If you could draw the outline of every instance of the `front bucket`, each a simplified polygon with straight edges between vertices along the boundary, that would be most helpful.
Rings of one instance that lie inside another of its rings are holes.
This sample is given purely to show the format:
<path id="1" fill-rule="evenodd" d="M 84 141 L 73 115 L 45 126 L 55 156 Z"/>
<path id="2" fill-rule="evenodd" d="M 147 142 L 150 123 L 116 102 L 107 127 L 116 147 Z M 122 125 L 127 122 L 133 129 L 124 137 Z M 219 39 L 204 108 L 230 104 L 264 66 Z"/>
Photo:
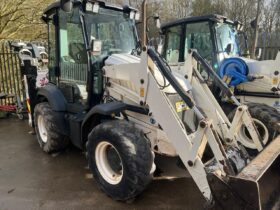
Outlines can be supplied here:
<path id="1" fill-rule="evenodd" d="M 230 176 L 225 180 L 218 177 L 213 174 L 209 175 L 209 182 L 216 203 L 223 209 L 259 209 L 264 210 L 269 209 L 269 210 L 273 209 L 277 210 L 280 209 L 280 145 L 280 136 L 272 142 L 255 158 L 236 176 Z"/>

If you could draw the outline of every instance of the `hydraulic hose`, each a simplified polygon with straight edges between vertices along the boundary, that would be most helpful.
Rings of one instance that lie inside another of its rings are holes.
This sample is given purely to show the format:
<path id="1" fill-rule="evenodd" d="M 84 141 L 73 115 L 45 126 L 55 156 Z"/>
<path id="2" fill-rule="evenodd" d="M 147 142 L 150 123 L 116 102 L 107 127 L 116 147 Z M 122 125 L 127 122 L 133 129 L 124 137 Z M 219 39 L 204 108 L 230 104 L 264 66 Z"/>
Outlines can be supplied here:
<path id="1" fill-rule="evenodd" d="M 149 47 L 147 52 L 151 59 L 155 62 L 158 67 L 159 70 L 162 74 L 168 81 L 171 85 L 181 97 L 188 107 L 193 108 L 195 105 L 195 103 L 191 97 L 183 88 L 179 83 L 177 80 L 167 67 L 166 64 L 155 51 L 154 49 L 150 48 Z"/>
<path id="2" fill-rule="evenodd" d="M 227 95 L 227 97 L 232 99 L 236 97 L 234 95 L 228 87 L 217 74 L 212 68 L 200 54 L 196 51 L 190 50 L 190 52 L 195 60 L 199 63 L 204 67 L 208 74 L 212 76 L 216 84 L 221 90 L 223 92 Z"/>

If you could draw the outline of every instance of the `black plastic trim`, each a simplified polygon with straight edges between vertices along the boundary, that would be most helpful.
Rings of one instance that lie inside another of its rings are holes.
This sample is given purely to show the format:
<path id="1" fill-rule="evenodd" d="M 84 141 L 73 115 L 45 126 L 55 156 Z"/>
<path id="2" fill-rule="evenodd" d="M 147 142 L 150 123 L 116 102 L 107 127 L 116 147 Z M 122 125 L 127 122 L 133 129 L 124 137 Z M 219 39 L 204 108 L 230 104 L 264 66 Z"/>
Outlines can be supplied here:
<path id="1" fill-rule="evenodd" d="M 126 110 L 134 112 L 145 115 L 148 115 L 149 114 L 149 110 L 148 109 L 144 109 L 144 108 L 131 105 L 127 104 L 126 105 Z"/>
<path id="2" fill-rule="evenodd" d="M 191 51 L 193 58 L 203 66 L 209 75 L 211 75 L 215 81 L 217 86 L 221 89 L 222 92 L 226 94 L 228 98 L 230 98 L 234 96 L 230 89 L 227 86 L 217 74 L 207 62 L 204 58 L 202 58 L 200 54 L 196 51 Z"/>
<path id="3" fill-rule="evenodd" d="M 65 112 L 67 109 L 67 102 L 64 96 L 61 91 L 60 91 L 56 85 L 49 83 L 49 84 L 43 87 L 38 89 L 37 97 L 39 98 L 43 96 L 44 97 L 47 99 L 53 111 L 61 112 Z"/>
<path id="4" fill-rule="evenodd" d="M 183 24 L 193 23 L 206 21 L 221 22 L 221 21 L 227 23 L 234 25 L 234 22 L 228 19 L 227 18 L 227 17 L 215 14 L 210 14 L 212 15 L 198 16 L 192 17 L 188 17 L 176 20 L 162 25 L 161 29 L 164 30 L 171 27 Z"/>
<path id="5" fill-rule="evenodd" d="M 258 97 L 269 98 L 273 98 L 280 99 L 280 94 L 270 93 L 255 92 L 251 92 L 243 91 L 236 90 L 235 93 L 236 96 L 249 96 Z"/>

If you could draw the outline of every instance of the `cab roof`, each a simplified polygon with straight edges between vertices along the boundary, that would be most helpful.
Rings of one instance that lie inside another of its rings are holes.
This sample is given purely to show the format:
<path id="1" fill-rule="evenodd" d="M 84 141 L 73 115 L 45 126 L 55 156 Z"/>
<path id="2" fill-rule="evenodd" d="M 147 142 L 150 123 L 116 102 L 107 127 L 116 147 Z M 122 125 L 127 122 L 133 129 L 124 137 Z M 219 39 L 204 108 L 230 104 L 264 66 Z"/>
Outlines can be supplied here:
<path id="1" fill-rule="evenodd" d="M 231 24 L 234 24 L 234 22 L 230 20 L 226 17 L 221 15 L 214 14 L 202 16 L 187 17 L 173 21 L 170 22 L 162 25 L 161 29 L 164 30 L 171 27 L 183 24 L 192 23 L 208 21 L 219 22 L 223 22 Z"/>
<path id="2" fill-rule="evenodd" d="M 102 6 L 106 8 L 111 8 L 109 9 L 115 10 L 122 11 L 128 8 L 128 9 L 136 11 L 138 11 L 138 10 L 132 7 L 127 6 L 123 6 L 123 7 L 119 5 L 109 3 L 103 0 L 74 0 L 74 6 L 76 6 L 82 3 L 86 3 L 89 2 L 93 3 L 97 2 Z M 43 13 L 43 16 L 48 16 L 54 12 L 56 10 L 60 8 L 60 1 L 58 1 L 53 3 L 46 8 Z"/>

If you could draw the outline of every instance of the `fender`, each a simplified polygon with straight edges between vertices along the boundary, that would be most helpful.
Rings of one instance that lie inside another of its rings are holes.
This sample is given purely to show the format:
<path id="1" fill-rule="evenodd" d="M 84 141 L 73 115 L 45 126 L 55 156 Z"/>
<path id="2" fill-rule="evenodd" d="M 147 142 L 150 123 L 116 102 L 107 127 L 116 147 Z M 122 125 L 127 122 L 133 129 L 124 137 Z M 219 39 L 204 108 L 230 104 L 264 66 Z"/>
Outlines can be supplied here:
<path id="1" fill-rule="evenodd" d="M 60 91 L 56 85 L 50 83 L 45 86 L 38 89 L 37 95 L 37 99 L 40 99 L 40 97 L 46 98 L 51 107 L 54 112 L 54 118 L 58 127 L 58 128 L 63 135 L 69 136 L 70 130 L 69 132 L 69 127 L 64 118 L 64 115 L 66 111 L 67 103 L 67 102 L 64 96 L 61 91 Z"/>
<path id="2" fill-rule="evenodd" d="M 41 88 L 38 89 L 37 97 L 39 98 L 43 96 L 43 97 L 47 99 L 52 109 L 53 110 L 59 112 L 66 112 L 67 102 L 64 96 L 61 91 L 60 91 L 56 85 L 50 83 L 45 86 Z"/>
<path id="3" fill-rule="evenodd" d="M 101 119 L 107 116 L 107 117 L 112 115 L 113 114 L 117 114 L 126 109 L 127 108 L 125 103 L 119 102 L 110 102 L 112 103 L 101 104 L 94 106 L 87 114 L 84 119 L 82 123 L 82 128 L 81 139 L 83 144 L 86 142 L 88 134 L 89 134 L 94 127 L 101 123 Z"/>

